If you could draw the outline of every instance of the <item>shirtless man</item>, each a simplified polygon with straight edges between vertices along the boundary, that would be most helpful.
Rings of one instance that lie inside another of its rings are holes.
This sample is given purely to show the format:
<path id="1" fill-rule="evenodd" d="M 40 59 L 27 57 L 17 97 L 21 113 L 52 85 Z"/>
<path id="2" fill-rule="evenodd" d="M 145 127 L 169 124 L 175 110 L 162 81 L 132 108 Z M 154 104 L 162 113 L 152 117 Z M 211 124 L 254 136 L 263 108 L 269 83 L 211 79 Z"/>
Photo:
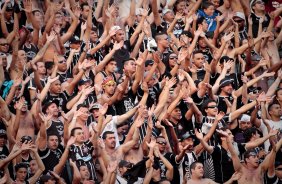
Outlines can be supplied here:
<path id="1" fill-rule="evenodd" d="M 275 154 L 268 154 L 264 160 L 260 165 L 259 163 L 259 159 L 258 154 L 255 150 L 250 150 L 244 153 L 244 158 L 245 164 L 240 163 L 240 160 L 234 149 L 232 145 L 231 137 L 226 133 L 222 131 L 217 131 L 220 133 L 224 136 L 228 138 L 227 142 L 229 151 L 230 151 L 233 163 L 234 169 L 235 171 L 240 173 L 242 174 L 240 178 L 238 180 L 238 184 L 256 184 L 263 183 L 263 177 L 269 166 L 269 160 L 274 156 L 275 158 Z"/>
<path id="2" fill-rule="evenodd" d="M 136 124 L 136 128 L 135 129 L 131 140 L 126 143 L 123 144 L 117 148 L 116 147 L 116 138 L 114 134 L 114 132 L 108 131 L 104 132 L 102 137 L 104 141 L 105 145 L 105 149 L 104 150 L 105 154 L 102 153 L 102 156 L 106 167 L 109 163 L 109 162 L 117 160 L 118 162 L 123 159 L 124 159 L 125 154 L 131 149 L 133 148 L 133 146 L 137 144 L 139 140 L 139 128 L 142 124 L 140 123 L 138 124 Z"/>
<path id="3" fill-rule="evenodd" d="M 192 179 L 188 180 L 187 184 L 215 184 L 217 183 L 212 180 L 207 178 L 203 178 L 204 172 L 204 168 L 202 163 L 197 161 L 193 163 L 192 163 L 190 167 L 191 171 L 191 178 Z M 236 173 L 234 173 L 230 180 L 229 180 L 223 184 L 232 184 L 232 183 L 240 178 L 240 174 Z"/>

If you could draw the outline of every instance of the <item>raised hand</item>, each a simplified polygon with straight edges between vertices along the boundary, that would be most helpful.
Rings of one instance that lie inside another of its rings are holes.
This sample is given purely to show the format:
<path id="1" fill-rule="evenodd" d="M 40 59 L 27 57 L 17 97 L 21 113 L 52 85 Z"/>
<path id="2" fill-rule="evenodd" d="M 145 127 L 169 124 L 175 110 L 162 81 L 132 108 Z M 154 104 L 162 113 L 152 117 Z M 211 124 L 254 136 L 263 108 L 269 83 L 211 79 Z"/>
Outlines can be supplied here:
<path id="1" fill-rule="evenodd" d="M 87 27 L 87 23 L 86 22 L 82 22 L 84 23 L 81 23 L 81 30 L 84 31 L 85 31 Z"/>
<path id="2" fill-rule="evenodd" d="M 136 128 L 140 128 L 144 123 L 144 118 L 142 116 L 140 117 L 136 120 Z"/>
<path id="3" fill-rule="evenodd" d="M 151 117 L 152 117 L 153 114 L 155 109 L 155 105 L 153 103 L 152 107 L 149 108 L 148 112 L 148 116 Z"/>
<path id="4" fill-rule="evenodd" d="M 168 81 L 167 81 L 166 85 L 170 88 L 172 88 L 177 82 L 176 78 L 174 77 L 172 78 Z"/>
<path id="5" fill-rule="evenodd" d="M 76 139 L 76 137 L 72 136 L 71 136 L 68 141 L 67 144 L 68 148 L 69 147 L 75 143 Z"/>
<path id="6" fill-rule="evenodd" d="M 155 125 L 155 127 L 159 129 L 163 129 L 164 128 L 163 124 L 162 126 L 160 121 L 157 121 Z"/>
<path id="7" fill-rule="evenodd" d="M 279 130 L 277 130 L 271 129 L 269 133 L 270 136 L 274 136 L 278 134 Z"/>
<path id="8" fill-rule="evenodd" d="M 104 105 L 100 107 L 99 112 L 100 114 L 104 116 L 106 113 L 108 109 L 108 105 L 106 102 Z"/>
<path id="9" fill-rule="evenodd" d="M 262 77 L 271 77 L 275 75 L 275 72 L 270 72 L 269 74 L 266 70 L 262 75 L 264 76 Z"/>
<path id="10" fill-rule="evenodd" d="M 46 37 L 48 43 L 49 43 L 53 41 L 56 37 L 56 33 L 57 32 L 53 31 L 48 35 Z"/>
<path id="11" fill-rule="evenodd" d="M 47 117 L 45 114 L 41 113 L 39 113 L 39 116 L 42 122 L 47 123 L 51 120 L 53 115 L 52 114 L 48 114 Z"/>
<path id="12" fill-rule="evenodd" d="M 57 76 L 53 78 L 49 77 L 48 78 L 48 83 L 50 83 L 50 84 L 54 82 L 59 79 L 59 76 Z"/>
<path id="13" fill-rule="evenodd" d="M 124 41 L 120 41 L 119 43 L 115 42 L 113 48 L 113 50 L 117 51 L 118 50 L 122 48 L 124 44 Z"/>
<path id="14" fill-rule="evenodd" d="M 181 20 L 183 15 L 184 14 L 177 12 L 175 16 L 175 19 L 180 20 Z"/>
<path id="15" fill-rule="evenodd" d="M 222 130 L 220 130 L 216 129 L 217 132 L 225 137 L 229 137 L 228 133 Z"/>
<path id="16" fill-rule="evenodd" d="M 204 138 L 203 133 L 198 131 L 199 130 L 195 129 L 195 137 L 196 135 L 197 139 L 202 140 Z"/>
<path id="17" fill-rule="evenodd" d="M 153 149 L 156 145 L 156 139 L 151 138 L 151 139 L 150 143 L 146 142 L 147 146 L 151 149 Z"/>
<path id="18" fill-rule="evenodd" d="M 218 121 L 220 121 L 225 115 L 226 114 L 222 111 L 221 111 L 216 115 L 215 119 Z"/>
<path id="19" fill-rule="evenodd" d="M 21 110 L 22 108 L 25 104 L 25 102 L 26 102 L 24 97 L 22 97 L 19 99 L 20 100 L 16 102 L 15 107 L 17 110 Z"/>

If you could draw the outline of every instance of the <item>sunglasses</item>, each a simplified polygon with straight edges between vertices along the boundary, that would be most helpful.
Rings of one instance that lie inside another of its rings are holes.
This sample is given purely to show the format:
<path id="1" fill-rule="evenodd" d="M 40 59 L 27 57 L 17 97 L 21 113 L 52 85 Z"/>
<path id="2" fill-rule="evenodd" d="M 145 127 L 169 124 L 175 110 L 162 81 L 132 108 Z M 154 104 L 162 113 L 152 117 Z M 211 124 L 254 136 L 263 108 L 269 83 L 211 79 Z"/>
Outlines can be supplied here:
<path id="1" fill-rule="evenodd" d="M 244 20 L 233 20 L 237 23 L 241 23 L 245 21 Z"/>
<path id="2" fill-rule="evenodd" d="M 178 59 L 178 57 L 169 57 L 169 59 Z"/>
<path id="3" fill-rule="evenodd" d="M 156 142 L 161 145 L 166 145 L 167 143 L 162 141 L 158 141 L 160 142 Z"/>
<path id="4" fill-rule="evenodd" d="M 9 46 L 9 44 L 7 43 L 1 43 L 0 45 L 3 46 Z"/>
<path id="5" fill-rule="evenodd" d="M 219 108 L 216 106 L 209 106 L 206 108 L 213 108 L 211 109 L 215 108 Z"/>
<path id="6" fill-rule="evenodd" d="M 57 62 L 61 64 L 66 62 L 66 60 L 62 60 Z"/>

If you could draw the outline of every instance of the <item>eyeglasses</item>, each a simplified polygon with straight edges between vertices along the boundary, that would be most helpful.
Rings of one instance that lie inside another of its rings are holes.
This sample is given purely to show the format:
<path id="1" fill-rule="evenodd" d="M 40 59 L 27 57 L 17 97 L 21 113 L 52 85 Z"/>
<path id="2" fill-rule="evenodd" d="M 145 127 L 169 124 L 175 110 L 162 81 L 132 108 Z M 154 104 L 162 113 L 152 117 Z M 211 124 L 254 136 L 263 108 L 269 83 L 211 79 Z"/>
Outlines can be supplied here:
<path id="1" fill-rule="evenodd" d="M 169 59 L 176 59 L 177 61 L 178 57 L 169 57 Z"/>
<path id="2" fill-rule="evenodd" d="M 219 108 L 216 106 L 207 106 L 207 108 Z"/>
<path id="3" fill-rule="evenodd" d="M 245 21 L 244 20 L 233 20 L 237 23 L 241 23 Z"/>
<path id="4" fill-rule="evenodd" d="M 9 44 L 7 43 L 0 43 L 1 46 L 9 46 Z"/>
<path id="5" fill-rule="evenodd" d="M 156 142 L 161 145 L 166 145 L 168 143 L 164 141 L 158 141 L 160 142 Z"/>
<path id="6" fill-rule="evenodd" d="M 57 62 L 61 64 L 66 62 L 66 60 L 62 60 Z"/>

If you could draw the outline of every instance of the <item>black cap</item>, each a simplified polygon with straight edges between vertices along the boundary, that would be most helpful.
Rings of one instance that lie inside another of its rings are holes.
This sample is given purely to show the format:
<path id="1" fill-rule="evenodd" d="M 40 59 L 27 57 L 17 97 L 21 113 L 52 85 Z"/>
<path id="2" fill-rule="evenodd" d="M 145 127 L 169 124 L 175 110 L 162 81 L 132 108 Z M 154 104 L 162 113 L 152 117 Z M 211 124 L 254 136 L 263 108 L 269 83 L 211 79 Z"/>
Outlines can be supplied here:
<path id="1" fill-rule="evenodd" d="M 45 184 L 45 182 L 48 182 L 50 180 L 54 180 L 54 178 L 50 175 L 42 175 L 39 180 L 39 183 L 41 184 Z"/>
<path id="2" fill-rule="evenodd" d="M 32 137 L 27 135 L 25 135 L 21 137 L 21 142 L 23 143 L 27 141 L 28 142 L 32 141 Z"/>
<path id="3" fill-rule="evenodd" d="M 189 131 L 186 132 L 186 133 L 181 136 L 181 141 L 182 141 L 189 138 L 193 138 L 194 140 L 195 137 L 193 133 Z"/>
<path id="4" fill-rule="evenodd" d="M 152 60 L 146 60 L 145 65 L 146 68 L 148 65 L 153 65 L 154 63 L 154 61 Z"/>
<path id="5" fill-rule="evenodd" d="M 125 160 L 121 160 L 118 165 L 119 168 L 123 167 L 132 168 L 133 164 Z"/>
<path id="6" fill-rule="evenodd" d="M 221 88 L 226 86 L 230 84 L 233 84 L 233 79 L 227 78 L 225 78 L 221 80 L 220 83 L 219 87 Z"/>
<path id="7" fill-rule="evenodd" d="M 13 6 L 11 2 L 8 2 L 6 7 L 6 11 L 10 11 L 14 10 Z M 1 5 L 1 10 L 3 8 L 4 4 L 3 2 Z"/>
<path id="8" fill-rule="evenodd" d="M 69 39 L 70 44 L 71 43 L 80 43 L 81 41 L 78 36 L 74 35 Z"/>
<path id="9" fill-rule="evenodd" d="M 82 79 L 78 82 L 78 86 L 85 85 L 83 84 L 90 82 L 88 83 L 92 83 L 92 80 L 88 78 L 86 79 Z"/>
<path id="10" fill-rule="evenodd" d="M 48 101 L 45 103 L 44 104 L 43 109 L 42 107 L 42 112 L 45 113 L 46 113 L 47 108 L 52 104 L 55 103 L 59 108 L 59 104 L 60 104 L 58 100 L 56 99 L 52 101 Z"/>
<path id="11" fill-rule="evenodd" d="M 263 89 L 260 87 L 254 87 L 252 86 L 248 88 L 248 93 L 252 93 L 250 92 L 254 93 L 257 93 Z"/>
<path id="12" fill-rule="evenodd" d="M 0 129 L 0 137 L 3 137 L 7 139 L 7 133 L 5 129 Z"/>

